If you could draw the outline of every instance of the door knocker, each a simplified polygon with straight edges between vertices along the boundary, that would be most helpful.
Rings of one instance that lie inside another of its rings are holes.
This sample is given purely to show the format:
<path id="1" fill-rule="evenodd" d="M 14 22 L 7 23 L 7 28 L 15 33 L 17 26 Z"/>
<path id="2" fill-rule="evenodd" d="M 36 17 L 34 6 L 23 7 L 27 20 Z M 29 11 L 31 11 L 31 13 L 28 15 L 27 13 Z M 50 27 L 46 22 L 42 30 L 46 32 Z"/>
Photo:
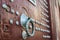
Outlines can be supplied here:
<path id="1" fill-rule="evenodd" d="M 28 35 L 26 37 L 25 36 L 23 36 L 24 34 L 23 33 L 25 32 L 22 32 L 23 35 L 21 36 L 24 38 L 25 37 L 25 38 L 27 37 L 33 36 L 34 36 L 35 30 L 34 24 L 31 18 L 28 17 L 24 14 L 23 14 L 20 16 L 21 20 L 20 18 L 21 25 L 24 29 L 25 28 L 26 33 L 25 34 L 26 35 Z M 32 29 L 32 33 L 29 32 L 29 23 L 31 23 Z"/>

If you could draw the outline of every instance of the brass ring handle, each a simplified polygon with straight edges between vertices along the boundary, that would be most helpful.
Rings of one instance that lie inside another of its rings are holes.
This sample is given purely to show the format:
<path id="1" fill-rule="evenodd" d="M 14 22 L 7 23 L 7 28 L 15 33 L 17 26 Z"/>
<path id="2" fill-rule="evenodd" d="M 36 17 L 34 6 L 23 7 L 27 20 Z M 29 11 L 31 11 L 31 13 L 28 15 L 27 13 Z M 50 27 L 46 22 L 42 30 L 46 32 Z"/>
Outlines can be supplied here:
<path id="1" fill-rule="evenodd" d="M 26 31 L 28 35 L 29 36 L 34 36 L 35 30 L 35 29 L 32 19 L 29 19 L 26 24 Z M 32 33 L 29 32 L 29 23 L 31 23 L 32 27 Z"/>

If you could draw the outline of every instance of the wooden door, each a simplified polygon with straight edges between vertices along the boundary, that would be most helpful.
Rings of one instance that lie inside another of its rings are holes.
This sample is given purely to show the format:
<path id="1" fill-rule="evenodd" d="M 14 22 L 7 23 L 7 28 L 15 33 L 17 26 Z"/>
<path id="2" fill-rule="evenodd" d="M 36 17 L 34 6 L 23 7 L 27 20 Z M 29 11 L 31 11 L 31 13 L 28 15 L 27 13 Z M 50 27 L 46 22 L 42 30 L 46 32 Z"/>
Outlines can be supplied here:
<path id="1" fill-rule="evenodd" d="M 36 3 L 32 0 L 30 1 L 29 0 L 14 0 L 14 1 L 11 1 L 11 0 L 1 0 L 1 3 L 2 5 L 1 5 L 1 8 L 2 8 L 2 14 L 1 14 L 1 40 L 23 40 L 23 38 L 22 38 L 22 33 L 25 29 L 21 26 L 21 23 L 20 23 L 20 17 L 22 14 L 25 14 L 27 16 L 35 20 L 34 27 L 35 27 L 35 33 L 33 37 L 27 37 L 27 39 L 26 40 L 53 40 L 51 39 L 51 33 L 50 33 L 51 31 L 50 31 L 50 16 L 49 16 L 49 5 L 48 4 L 49 4 L 48 1 L 44 1 L 44 0 L 35 0 L 36 1 Z M 8 6 L 8 9 L 6 9 L 3 7 L 3 4 L 6 4 Z M 18 14 L 16 14 L 16 11 L 18 11 Z M 18 24 L 16 24 L 16 21 L 18 22 Z M 40 30 L 36 29 L 39 28 Z M 33 1 L 33 2 L 32 1 Z M 34 3 L 33 2 L 34 2 Z M 35 3 L 35 4 L 34 4 Z M 36 4 L 36 5 L 35 5 Z M 23 19 L 24 20 L 24 19 Z M 38 22 L 37 21 L 38 21 Z"/>

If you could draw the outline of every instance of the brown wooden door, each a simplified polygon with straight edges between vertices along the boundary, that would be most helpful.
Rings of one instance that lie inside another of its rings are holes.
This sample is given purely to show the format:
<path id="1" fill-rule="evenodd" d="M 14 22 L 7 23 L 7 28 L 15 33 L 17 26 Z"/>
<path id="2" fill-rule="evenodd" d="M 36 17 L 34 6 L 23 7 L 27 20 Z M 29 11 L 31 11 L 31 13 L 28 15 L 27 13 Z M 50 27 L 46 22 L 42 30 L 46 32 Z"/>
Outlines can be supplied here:
<path id="1" fill-rule="evenodd" d="M 22 38 L 22 32 L 23 30 L 26 30 L 21 26 L 21 23 L 20 23 L 20 16 L 24 13 L 25 15 L 38 21 L 38 22 L 40 22 L 41 24 L 36 23 L 34 25 L 35 26 L 35 29 L 37 27 L 41 29 L 39 31 L 36 30 L 35 33 L 33 37 L 29 37 L 26 40 L 52 40 L 50 37 L 51 35 L 49 31 L 50 31 L 50 28 L 47 27 L 50 26 L 49 22 L 50 23 L 50 20 L 49 19 L 50 17 L 48 17 L 49 16 L 49 9 L 48 8 L 46 8 L 48 12 L 46 12 L 47 11 L 40 7 L 43 6 L 42 3 L 40 3 L 42 1 L 36 0 L 36 6 L 28 0 L 15 0 L 13 2 L 10 2 L 10 0 L 1 0 L 2 3 L 1 3 L 2 5 L 1 5 L 1 8 L 2 8 L 2 14 L 1 14 L 1 40 L 23 40 L 23 38 Z M 3 4 L 6 4 L 9 7 L 8 10 L 5 9 L 2 7 Z M 49 36 L 49 38 L 45 38 L 44 35 Z M 10 22 L 11 19 L 13 20 L 13 23 L 12 24 Z M 18 21 L 19 22 L 19 25 L 16 24 L 16 21 Z M 16 11 L 18 11 L 19 13 L 17 16 Z M 11 12 L 11 9 L 13 9 L 13 12 Z M 48 4 L 47 4 L 47 7 L 48 7 Z M 44 14 L 42 12 L 44 12 Z M 46 32 L 48 30 L 48 32 Z M 46 14 L 46 15 L 43 15 Z M 43 30 L 46 30 L 46 31 Z M 43 1 L 43 2 L 45 2 Z M 48 15 L 46 16 L 46 15 Z M 46 21 L 46 20 L 48 20 Z M 48 2 L 47 2 L 48 3 Z M 23 19 L 24 20 L 24 19 Z"/>

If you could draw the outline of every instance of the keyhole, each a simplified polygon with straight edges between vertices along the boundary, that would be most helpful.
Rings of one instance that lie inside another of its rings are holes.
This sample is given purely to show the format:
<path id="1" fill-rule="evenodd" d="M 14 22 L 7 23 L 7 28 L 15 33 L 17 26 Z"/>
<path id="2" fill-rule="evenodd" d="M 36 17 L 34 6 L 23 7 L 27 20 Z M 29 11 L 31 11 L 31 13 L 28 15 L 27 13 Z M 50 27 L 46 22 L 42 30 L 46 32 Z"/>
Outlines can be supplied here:
<path id="1" fill-rule="evenodd" d="M 7 32 L 8 30 L 8 25 L 4 25 L 4 32 Z"/>

